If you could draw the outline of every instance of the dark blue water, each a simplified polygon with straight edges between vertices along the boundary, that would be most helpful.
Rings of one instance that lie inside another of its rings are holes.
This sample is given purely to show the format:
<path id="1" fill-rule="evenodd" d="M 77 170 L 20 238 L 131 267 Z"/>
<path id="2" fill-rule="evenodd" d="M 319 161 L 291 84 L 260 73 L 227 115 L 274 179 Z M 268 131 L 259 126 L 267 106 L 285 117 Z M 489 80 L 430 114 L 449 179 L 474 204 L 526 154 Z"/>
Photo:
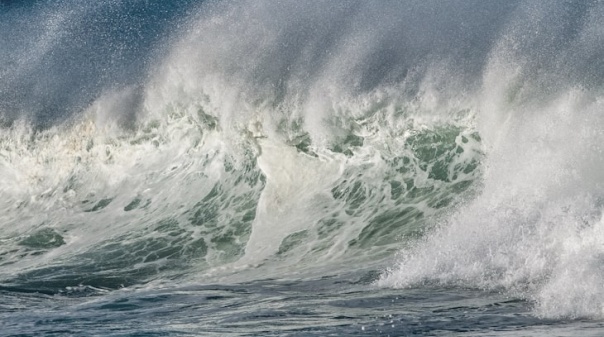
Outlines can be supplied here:
<path id="1" fill-rule="evenodd" d="M 531 303 L 496 293 L 457 288 L 425 287 L 400 290 L 377 289 L 367 283 L 371 276 L 347 275 L 347 277 L 327 277 L 317 280 L 262 280 L 249 283 L 175 287 L 156 289 L 124 290 L 104 293 L 91 289 L 82 289 L 69 293 L 50 295 L 2 291 L 2 335 L 38 335 L 145 336 L 177 336 L 198 335 L 235 336 L 383 336 L 508 335 L 596 335 L 603 324 L 591 321 L 565 321 L 535 318 L 531 313 Z"/>

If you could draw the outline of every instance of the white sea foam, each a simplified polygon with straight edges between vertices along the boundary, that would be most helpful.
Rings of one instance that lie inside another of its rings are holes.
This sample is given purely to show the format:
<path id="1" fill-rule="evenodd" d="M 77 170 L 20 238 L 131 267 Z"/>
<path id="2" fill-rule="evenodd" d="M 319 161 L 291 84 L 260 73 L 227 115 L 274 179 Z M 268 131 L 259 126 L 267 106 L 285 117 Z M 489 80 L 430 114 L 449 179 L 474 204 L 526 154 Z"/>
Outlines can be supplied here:
<path id="1" fill-rule="evenodd" d="M 0 246 L 3 279 L 39 272 L 44 283 L 62 274 L 70 280 L 88 274 L 137 283 L 183 273 L 192 280 L 212 276 L 244 280 L 322 268 L 332 271 L 361 267 L 377 268 L 398 249 L 397 263 L 377 282 L 382 286 L 405 287 L 431 282 L 500 290 L 534 301 L 536 313 L 546 317 L 602 316 L 602 183 L 603 105 L 601 84 L 602 4 L 474 3 L 462 7 L 434 2 L 364 3 L 237 1 L 204 3 L 153 55 L 145 58 L 148 74 L 131 81 L 96 82 L 67 108 L 86 106 L 74 114 L 47 121 L 48 115 L 74 84 L 33 90 L 35 100 L 16 103 L 35 77 L 72 80 L 43 65 L 64 57 L 51 54 L 66 48 L 77 61 L 103 51 L 62 45 L 77 34 L 63 26 L 70 22 L 76 28 L 87 7 L 63 15 L 61 5 L 45 16 L 49 31 L 23 50 L 0 55 L 16 67 L 0 69 L 0 75 L 11 79 L 0 86 L 2 134 L 0 138 Z M 104 73 L 114 76 L 122 68 L 100 67 L 75 71 L 80 75 Z M 92 286 L 119 287 L 115 282 Z M 116 55 L 129 49 L 112 48 Z"/>
<path id="2" fill-rule="evenodd" d="M 601 240 L 604 185 L 602 146 L 604 135 L 600 129 L 604 122 L 601 112 L 604 107 L 600 89 L 574 83 L 563 74 L 544 74 L 537 76 L 532 54 L 540 51 L 528 50 L 524 43 L 535 38 L 543 43 L 543 37 L 521 35 L 527 26 L 533 26 L 535 17 L 548 21 L 548 11 L 537 5 L 523 12 L 494 50 L 485 71 L 477 121 L 485 152 L 482 188 L 477 197 L 440 224 L 434 232 L 423 239 L 413 248 L 402 251 L 395 266 L 383 275 L 377 283 L 383 286 L 408 287 L 429 282 L 499 290 L 534 301 L 536 314 L 546 317 L 602 317 L 604 306 L 601 278 L 604 247 Z M 559 55 L 543 55 L 543 62 L 556 63 L 566 59 L 566 49 Z M 578 34 L 592 36 L 595 21 L 588 21 Z M 588 48 L 580 38 L 570 46 L 581 50 Z M 532 22 L 522 16 L 529 12 Z"/>

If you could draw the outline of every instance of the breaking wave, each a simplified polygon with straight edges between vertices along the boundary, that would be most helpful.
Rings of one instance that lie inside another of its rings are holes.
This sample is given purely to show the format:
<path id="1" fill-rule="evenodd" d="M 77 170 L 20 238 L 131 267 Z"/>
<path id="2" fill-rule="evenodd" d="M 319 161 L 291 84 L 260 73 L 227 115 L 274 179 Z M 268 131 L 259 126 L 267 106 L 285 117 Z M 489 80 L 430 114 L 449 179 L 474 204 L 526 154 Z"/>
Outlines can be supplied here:
<path id="1" fill-rule="evenodd" d="M 106 289 L 166 282 L 203 282 L 248 280 L 289 275 L 308 276 L 357 269 L 387 269 L 375 284 L 387 287 L 414 287 L 429 283 L 500 290 L 534 301 L 536 313 L 546 317 L 601 316 L 603 311 L 602 270 L 602 130 L 602 18 L 604 7 L 596 2 L 542 4 L 530 2 L 488 3 L 477 1 L 443 4 L 436 2 L 205 2 L 179 1 L 164 5 L 114 1 L 98 4 L 63 1 L 52 4 L 39 2 L 27 5 L 8 2 L 0 5 L 0 29 L 15 32 L 1 37 L 0 65 L 0 261 L 2 286 L 51 293 L 82 286 Z"/>

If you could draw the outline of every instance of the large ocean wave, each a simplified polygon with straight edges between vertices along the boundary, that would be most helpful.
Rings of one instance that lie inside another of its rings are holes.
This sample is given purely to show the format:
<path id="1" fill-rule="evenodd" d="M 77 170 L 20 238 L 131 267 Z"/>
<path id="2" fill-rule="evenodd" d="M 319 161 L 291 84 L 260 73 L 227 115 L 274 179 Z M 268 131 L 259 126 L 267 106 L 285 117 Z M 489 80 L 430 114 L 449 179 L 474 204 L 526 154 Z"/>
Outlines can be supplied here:
<path id="1" fill-rule="evenodd" d="M 235 281 L 335 273 L 354 269 L 385 270 L 375 284 L 382 287 L 417 287 L 427 283 L 500 290 L 535 302 L 536 313 L 548 317 L 602 316 L 602 172 L 602 50 L 604 5 L 594 2 L 540 4 L 532 2 L 296 2 L 252 1 L 152 4 L 140 1 L 93 4 L 77 1 L 0 4 L 0 29 L 14 34 L 2 34 L 0 52 L 0 280 L 5 288 L 54 293 L 82 289 L 110 289 L 154 283 Z"/>

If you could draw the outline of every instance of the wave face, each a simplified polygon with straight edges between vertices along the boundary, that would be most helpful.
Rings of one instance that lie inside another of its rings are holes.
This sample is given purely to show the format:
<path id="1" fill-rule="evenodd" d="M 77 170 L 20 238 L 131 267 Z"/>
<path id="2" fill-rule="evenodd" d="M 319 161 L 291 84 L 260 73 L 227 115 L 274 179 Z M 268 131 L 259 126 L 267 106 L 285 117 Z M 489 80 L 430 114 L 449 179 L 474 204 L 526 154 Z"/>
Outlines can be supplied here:
<path id="1" fill-rule="evenodd" d="M 62 1 L 0 4 L 0 29 L 14 33 L 0 36 L 0 264 L 0 280 L 7 287 L 54 293 L 85 286 L 108 289 L 156 283 L 249 281 L 269 277 L 325 275 L 355 269 L 388 268 L 375 284 L 384 287 L 415 287 L 430 283 L 500 290 L 535 302 L 535 313 L 547 317 L 602 316 L 602 185 L 602 58 L 604 6 L 596 2 L 450 2 L 298 2 L 251 1 L 151 4 L 146 1 L 109 1 L 102 4 Z"/>

